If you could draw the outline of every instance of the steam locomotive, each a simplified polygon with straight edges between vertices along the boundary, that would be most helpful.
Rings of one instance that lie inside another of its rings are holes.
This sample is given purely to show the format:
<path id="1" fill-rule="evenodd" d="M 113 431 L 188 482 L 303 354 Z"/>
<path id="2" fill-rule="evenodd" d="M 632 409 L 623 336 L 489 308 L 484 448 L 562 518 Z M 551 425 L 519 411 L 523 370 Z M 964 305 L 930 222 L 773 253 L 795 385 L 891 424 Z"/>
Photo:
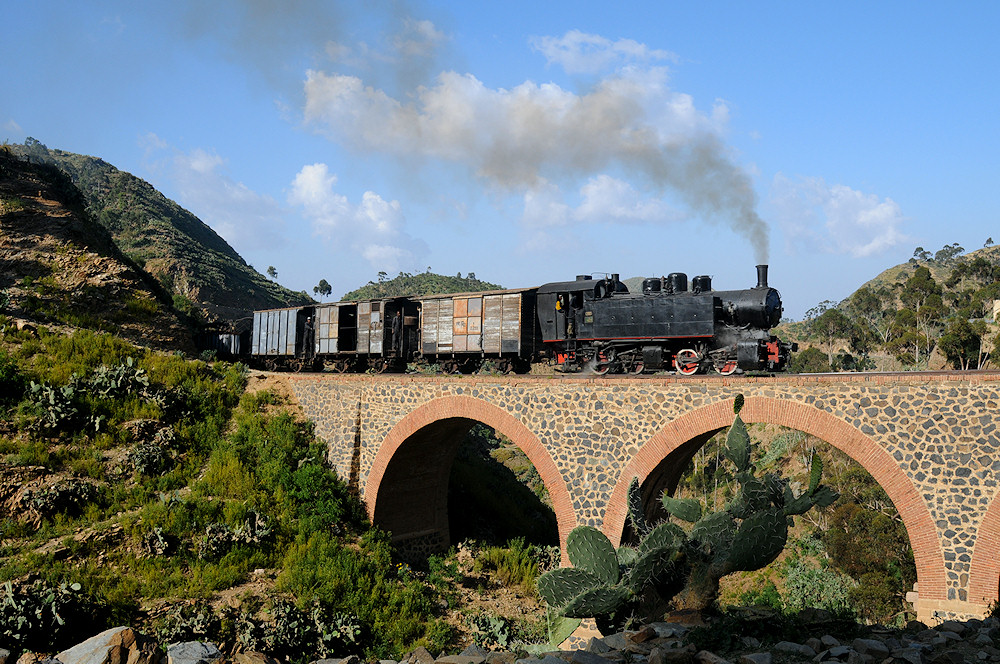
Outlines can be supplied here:
<path id="1" fill-rule="evenodd" d="M 769 332 L 781 320 L 781 295 L 767 284 L 767 265 L 758 265 L 756 287 L 740 290 L 714 291 L 710 276 L 694 276 L 689 289 L 687 276 L 681 272 L 643 280 L 641 293 L 631 293 L 616 273 L 600 278 L 582 274 L 572 281 L 552 283 L 532 288 L 441 295 L 385 298 L 255 311 L 250 342 L 250 357 L 268 369 L 355 371 L 405 371 L 410 363 L 417 361 L 439 366 L 444 373 L 471 373 L 488 360 L 501 372 L 527 372 L 534 362 L 554 363 L 556 371 L 594 373 L 649 373 L 667 370 L 686 375 L 709 372 L 726 375 L 751 371 L 782 371 L 797 345 L 780 341 Z"/>

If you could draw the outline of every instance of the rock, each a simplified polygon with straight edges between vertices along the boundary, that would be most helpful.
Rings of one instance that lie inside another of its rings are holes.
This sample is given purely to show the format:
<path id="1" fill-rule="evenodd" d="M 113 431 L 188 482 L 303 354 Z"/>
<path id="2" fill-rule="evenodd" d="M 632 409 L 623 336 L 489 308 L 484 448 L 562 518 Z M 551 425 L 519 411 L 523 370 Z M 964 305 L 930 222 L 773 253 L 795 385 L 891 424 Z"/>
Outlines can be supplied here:
<path id="1" fill-rule="evenodd" d="M 820 638 L 821 645 L 826 648 L 832 648 L 840 645 L 839 640 L 834 637 L 830 635 L 825 635 Z"/>
<path id="2" fill-rule="evenodd" d="M 514 664 L 517 658 L 514 653 L 506 652 L 490 652 L 486 658 L 486 664 Z"/>
<path id="3" fill-rule="evenodd" d="M 490 651 L 476 644 L 473 644 L 464 649 L 459 655 L 468 657 L 472 656 L 480 656 L 485 659 L 490 653 Z"/>
<path id="4" fill-rule="evenodd" d="M 405 662 L 408 664 L 433 664 L 435 659 L 427 649 L 423 647 L 419 647 L 405 656 L 401 662 Z"/>
<path id="5" fill-rule="evenodd" d="M 604 640 L 596 637 L 592 637 L 587 647 L 590 652 L 598 654 L 605 654 L 611 652 L 612 648 L 606 644 Z"/>
<path id="6" fill-rule="evenodd" d="M 7 664 L 9 658 L 11 654 L 10 651 L 0 647 L 0 664 Z"/>
<path id="7" fill-rule="evenodd" d="M 815 661 L 841 660 L 847 657 L 852 650 L 848 646 L 837 645 L 826 650 L 816 656 Z"/>
<path id="8" fill-rule="evenodd" d="M 529 658 L 517 660 L 516 664 L 565 664 L 563 660 L 550 654 L 546 654 L 542 659 Z"/>
<path id="9" fill-rule="evenodd" d="M 210 643 L 192 641 L 169 645 L 167 649 L 166 664 L 209 664 L 222 657 L 218 647 Z"/>
<path id="10" fill-rule="evenodd" d="M 952 650 L 937 653 L 927 659 L 929 664 L 964 664 L 965 658 L 959 651 Z"/>
<path id="11" fill-rule="evenodd" d="M 584 650 L 573 651 L 569 661 L 575 664 L 611 664 L 614 660 L 609 659 L 595 653 Z"/>
<path id="12" fill-rule="evenodd" d="M 852 643 L 853 649 L 861 654 L 871 654 L 876 660 L 880 660 L 888 656 L 890 652 L 890 648 L 884 643 L 875 639 L 856 638 Z"/>
<path id="13" fill-rule="evenodd" d="M 654 647 L 648 657 L 647 664 L 692 664 L 695 660 L 696 650 L 693 645 L 689 645 L 682 648 L 672 648 Z"/>
<path id="14" fill-rule="evenodd" d="M 687 633 L 689 630 L 687 626 L 681 624 L 664 622 L 655 622 L 650 625 L 656 632 L 658 638 L 671 638 L 680 637 Z"/>
<path id="15" fill-rule="evenodd" d="M 816 656 L 816 651 L 807 645 L 786 641 L 782 641 L 775 644 L 772 649 L 778 652 L 788 654 L 797 655 L 808 658 L 812 658 Z"/>
<path id="16" fill-rule="evenodd" d="M 658 636 L 656 629 L 649 624 L 638 631 L 628 635 L 629 639 L 636 643 L 643 643 Z"/>
<path id="17" fill-rule="evenodd" d="M 937 626 L 940 631 L 948 631 L 960 634 L 964 633 L 967 629 L 965 624 L 955 621 L 949 621 L 951 620 L 943 622 Z"/>
<path id="18" fill-rule="evenodd" d="M 59 653 L 55 658 L 66 664 L 158 664 L 160 656 L 159 649 L 153 640 L 136 634 L 130 627 L 115 627 L 107 630 L 85 641 Z"/>
<path id="19" fill-rule="evenodd" d="M 889 661 L 893 664 L 925 664 L 926 661 L 923 654 L 920 649 L 914 648 L 897 650 L 892 653 L 892 657 L 883 661 Z"/>
<path id="20" fill-rule="evenodd" d="M 247 652 L 243 653 L 236 653 L 230 660 L 235 664 L 279 664 L 278 660 L 265 654 L 257 652 Z"/>
<path id="21" fill-rule="evenodd" d="M 772 664 L 773 658 L 772 654 L 768 652 L 762 653 L 743 654 L 738 661 L 738 664 Z"/>
<path id="22" fill-rule="evenodd" d="M 695 661 L 699 664 L 730 664 L 729 661 L 707 650 L 701 650 L 695 656 Z"/>
<path id="23" fill-rule="evenodd" d="M 483 664 L 486 660 L 486 655 L 475 654 L 471 655 L 460 654 L 458 655 L 443 655 L 438 657 L 435 661 L 442 664 Z"/>
<path id="24" fill-rule="evenodd" d="M 605 644 L 614 650 L 630 652 L 636 654 L 647 655 L 651 652 L 652 646 L 644 643 L 637 643 L 623 633 L 609 635 L 604 637 Z"/>
<path id="25" fill-rule="evenodd" d="M 805 641 L 805 645 L 813 649 L 817 653 L 825 649 L 825 647 L 820 639 L 815 637 L 811 637 Z"/>

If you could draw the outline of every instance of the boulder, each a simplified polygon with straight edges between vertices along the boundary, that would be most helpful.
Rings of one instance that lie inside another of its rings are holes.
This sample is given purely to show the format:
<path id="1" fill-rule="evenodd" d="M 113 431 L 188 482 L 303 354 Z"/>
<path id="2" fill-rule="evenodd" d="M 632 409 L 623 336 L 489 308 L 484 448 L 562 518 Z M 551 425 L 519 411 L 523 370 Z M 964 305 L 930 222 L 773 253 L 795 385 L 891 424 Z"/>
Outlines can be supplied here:
<path id="1" fill-rule="evenodd" d="M 158 664 L 160 657 L 159 648 L 153 640 L 136 633 L 129 627 L 113 627 L 85 641 L 59 653 L 56 658 L 64 664 Z"/>
<path id="2" fill-rule="evenodd" d="M 210 643 L 191 641 L 172 644 L 167 648 L 166 664 L 211 664 L 222 657 L 218 647 Z"/>
<path id="3" fill-rule="evenodd" d="M 230 660 L 235 664 L 279 664 L 278 660 L 265 654 L 257 652 L 242 652 L 234 655 Z"/>
<path id="4" fill-rule="evenodd" d="M 772 654 L 768 652 L 763 652 L 761 653 L 751 653 L 742 655 L 738 661 L 738 664 L 772 664 L 773 660 Z"/>

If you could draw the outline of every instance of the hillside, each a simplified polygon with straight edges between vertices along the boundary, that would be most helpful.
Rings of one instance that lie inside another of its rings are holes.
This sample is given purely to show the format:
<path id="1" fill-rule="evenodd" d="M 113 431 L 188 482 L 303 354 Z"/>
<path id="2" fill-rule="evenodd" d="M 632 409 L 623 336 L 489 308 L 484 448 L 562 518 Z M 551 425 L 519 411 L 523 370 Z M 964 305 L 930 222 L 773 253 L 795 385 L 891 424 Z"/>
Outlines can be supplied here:
<path id="1" fill-rule="evenodd" d="M 414 275 L 402 272 L 395 278 L 388 280 L 382 279 L 378 283 L 372 282 L 345 294 L 340 300 L 346 301 L 407 295 L 411 296 L 496 290 L 502 289 L 503 286 L 479 280 L 471 271 L 465 278 L 460 275 L 453 277 L 428 272 Z"/>
<path id="2" fill-rule="evenodd" d="M 65 175 L 50 166 L 27 163 L 0 149 L 0 309 L 12 315 L 38 321 L 112 332 L 124 338 L 158 348 L 194 351 L 191 332 L 173 309 L 170 295 L 153 279 L 122 254 L 107 231 L 92 220 L 85 210 L 85 203 L 79 191 Z"/>
<path id="3" fill-rule="evenodd" d="M 210 317 L 239 318 L 252 309 L 277 307 L 307 302 L 310 298 L 272 282 L 249 266 L 224 239 L 198 218 L 161 194 L 148 183 L 97 158 L 51 149 L 30 137 L 24 144 L 5 146 L 15 155 L 55 166 L 68 175 L 84 196 L 86 207 L 95 221 L 107 229 L 118 245 L 136 264 L 154 276 L 172 294 L 206 310 Z"/>
<path id="4" fill-rule="evenodd" d="M 793 369 L 800 371 L 946 369 L 979 369 L 995 366 L 1000 352 L 1000 337 L 996 320 L 997 303 L 1000 299 L 1000 246 L 989 246 L 966 253 L 958 244 L 951 244 L 933 254 L 918 247 L 910 261 L 886 269 L 839 303 L 826 301 L 811 310 L 804 321 L 783 323 L 775 331 L 782 338 L 800 343 L 800 350 L 793 360 Z"/>

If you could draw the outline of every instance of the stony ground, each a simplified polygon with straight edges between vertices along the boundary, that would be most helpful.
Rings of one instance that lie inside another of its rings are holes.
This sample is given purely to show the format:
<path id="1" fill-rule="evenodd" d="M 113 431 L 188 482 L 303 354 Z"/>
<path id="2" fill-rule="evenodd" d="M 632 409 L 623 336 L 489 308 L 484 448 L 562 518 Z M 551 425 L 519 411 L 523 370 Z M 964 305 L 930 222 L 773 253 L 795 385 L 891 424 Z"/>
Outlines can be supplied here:
<path id="1" fill-rule="evenodd" d="M 661 622 L 648 625 L 639 630 L 593 638 L 576 648 L 528 655 L 524 652 L 490 651 L 472 645 L 459 654 L 433 654 L 422 648 L 407 654 L 399 664 L 792 664 L 822 662 L 853 664 L 976 664 L 982 662 L 1000 662 L 1000 651 L 994 643 L 1000 638 L 1000 622 L 997 618 L 943 623 L 932 628 L 912 622 L 905 631 L 846 625 L 823 616 L 823 612 L 807 610 L 814 622 L 799 625 L 811 630 L 809 638 L 794 640 L 763 639 L 732 632 L 721 622 L 697 625 Z M 239 653 L 225 660 L 214 644 L 197 642 L 170 645 L 164 653 L 150 640 L 126 628 L 114 628 L 52 657 L 27 652 L 17 660 L 17 664 L 202 664 L 232 662 L 236 664 L 278 664 L 277 660 L 260 653 Z M 353 657 L 318 660 L 319 664 L 361 664 L 359 658 Z M 726 642 L 728 646 L 714 650 L 704 646 L 705 641 Z M 0 664 L 8 664 L 9 652 L 0 649 Z M 750 632 L 762 626 L 744 624 Z M 385 659 L 378 664 L 397 664 Z M 840 636 L 827 632 L 828 626 Z"/>

